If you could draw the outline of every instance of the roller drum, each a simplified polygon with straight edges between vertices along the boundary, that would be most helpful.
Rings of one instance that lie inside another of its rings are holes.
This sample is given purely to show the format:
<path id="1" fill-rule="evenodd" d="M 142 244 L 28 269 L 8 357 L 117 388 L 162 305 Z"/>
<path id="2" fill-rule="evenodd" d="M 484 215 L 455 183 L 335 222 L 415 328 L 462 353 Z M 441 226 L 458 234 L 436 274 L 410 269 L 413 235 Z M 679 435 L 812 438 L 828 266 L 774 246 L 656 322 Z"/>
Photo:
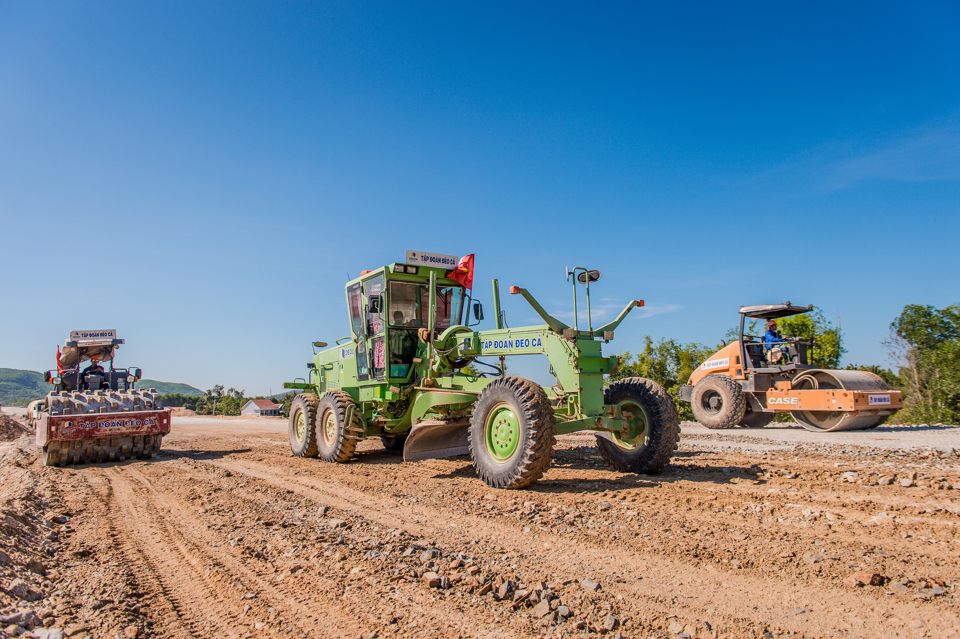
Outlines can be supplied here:
<path id="1" fill-rule="evenodd" d="M 793 381 L 794 390 L 839 389 L 855 391 L 890 391 L 888 385 L 877 375 L 864 371 L 832 370 L 811 370 L 798 375 Z M 862 411 L 858 414 L 840 411 L 791 411 L 791 416 L 805 429 L 817 432 L 830 432 L 856 430 L 864 430 L 876 427 L 886 419 L 888 415 L 877 415 L 875 411 Z"/>

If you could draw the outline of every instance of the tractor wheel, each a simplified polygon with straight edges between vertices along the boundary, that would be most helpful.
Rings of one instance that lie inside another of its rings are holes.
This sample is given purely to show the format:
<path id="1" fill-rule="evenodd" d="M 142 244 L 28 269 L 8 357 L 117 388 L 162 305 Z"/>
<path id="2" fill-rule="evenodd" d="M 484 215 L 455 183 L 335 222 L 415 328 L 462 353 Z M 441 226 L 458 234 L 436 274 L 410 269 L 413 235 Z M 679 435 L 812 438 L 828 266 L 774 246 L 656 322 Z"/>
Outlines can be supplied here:
<path id="1" fill-rule="evenodd" d="M 356 447 L 361 438 L 362 430 L 356 405 L 348 394 L 342 391 L 329 391 L 319 400 L 315 432 L 315 438 L 319 456 L 323 461 L 342 463 L 349 461 L 354 455 Z M 350 422 L 346 423 L 349 415 Z"/>
<path id="2" fill-rule="evenodd" d="M 768 425 L 774 420 L 776 413 L 772 412 L 764 412 L 749 410 L 748 408 L 740 422 L 740 426 L 744 428 L 762 428 Z"/>
<path id="3" fill-rule="evenodd" d="M 296 457 L 317 457 L 318 453 L 317 438 L 317 432 L 315 426 L 319 400 L 315 394 L 304 393 L 296 396 L 291 405 L 290 414 L 288 422 L 288 434 L 291 450 Z"/>
<path id="4" fill-rule="evenodd" d="M 529 486 L 541 478 L 552 459 L 556 432 L 554 412 L 547 395 L 539 385 L 520 377 L 506 377 L 495 380 L 483 390 L 472 411 L 469 432 L 469 445 L 474 467 L 479 477 L 491 487 L 506 489 L 517 489 Z"/>
<path id="5" fill-rule="evenodd" d="M 400 436 L 381 436 L 381 441 L 386 451 L 393 452 L 402 452 L 407 438 L 405 434 Z"/>
<path id="6" fill-rule="evenodd" d="M 678 446 L 680 435 L 679 419 L 675 404 L 664 388 L 655 382 L 642 378 L 625 378 L 612 383 L 604 392 L 604 400 L 606 405 L 617 404 L 634 425 L 633 436 L 628 438 L 616 433 L 597 433 L 598 451 L 611 468 L 621 472 L 656 474 L 662 471 Z"/>
<path id="7" fill-rule="evenodd" d="M 733 379 L 725 375 L 714 374 L 702 378 L 695 386 L 692 395 L 691 408 L 698 422 L 709 429 L 723 429 L 732 428 L 742 421 L 746 408 L 746 403 L 741 386 Z"/>

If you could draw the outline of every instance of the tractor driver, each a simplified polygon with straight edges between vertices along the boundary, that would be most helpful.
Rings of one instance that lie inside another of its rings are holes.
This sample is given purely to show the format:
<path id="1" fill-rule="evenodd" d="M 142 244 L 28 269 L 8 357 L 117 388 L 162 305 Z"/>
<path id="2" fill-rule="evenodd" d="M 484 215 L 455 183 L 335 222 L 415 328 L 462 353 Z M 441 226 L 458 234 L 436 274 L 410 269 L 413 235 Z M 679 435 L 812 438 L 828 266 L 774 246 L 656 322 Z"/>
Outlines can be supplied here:
<path id="1" fill-rule="evenodd" d="M 83 387 L 88 390 L 99 390 L 104 382 L 105 372 L 98 359 L 92 359 L 90 365 L 82 372 L 81 377 Z M 99 376 L 101 379 L 99 383 L 89 378 Z M 97 388 L 91 388 L 90 384 L 95 384 Z"/>
<path id="2" fill-rule="evenodd" d="M 775 319 L 771 319 L 767 321 L 767 330 L 764 336 L 764 341 L 768 362 L 771 364 L 776 364 L 780 362 L 785 355 L 789 357 L 790 353 L 788 344 L 784 343 L 786 341 L 777 329 L 777 323 Z"/>

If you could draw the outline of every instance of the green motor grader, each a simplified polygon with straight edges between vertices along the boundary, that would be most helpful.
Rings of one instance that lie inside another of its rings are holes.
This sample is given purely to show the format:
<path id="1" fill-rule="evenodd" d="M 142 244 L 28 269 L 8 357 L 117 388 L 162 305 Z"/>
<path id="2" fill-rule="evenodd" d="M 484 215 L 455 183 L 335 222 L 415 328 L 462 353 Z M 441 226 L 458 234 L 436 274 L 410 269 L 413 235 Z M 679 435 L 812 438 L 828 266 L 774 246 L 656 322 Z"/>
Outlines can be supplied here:
<path id="1" fill-rule="evenodd" d="M 629 302 L 616 319 L 596 329 L 592 325 L 589 300 L 590 284 L 600 279 L 600 272 L 579 267 L 567 271 L 567 280 L 573 280 L 574 327 L 550 316 L 526 289 L 511 286 L 510 293 L 523 296 L 546 324 L 508 329 L 501 312 L 498 281 L 492 280 L 496 329 L 471 329 L 483 319 L 482 306 L 460 282 L 449 277 L 449 266 L 437 267 L 422 264 L 396 263 L 367 272 L 345 285 L 351 335 L 338 339 L 334 348 L 316 341 L 307 377 L 283 384 L 285 388 L 300 389 L 290 409 L 289 438 L 293 455 L 340 463 L 350 461 L 363 438 L 380 437 L 387 450 L 402 450 L 405 462 L 469 454 L 478 475 L 491 487 L 517 490 L 539 480 L 552 460 L 556 434 L 595 430 L 599 451 L 611 467 L 622 472 L 656 474 L 667 465 L 679 442 L 679 421 L 675 405 L 662 386 L 643 378 L 620 379 L 604 387 L 604 376 L 616 372 L 619 358 L 601 356 L 601 342 L 610 342 L 614 330 L 641 300 Z M 549 388 L 505 373 L 505 356 L 546 354 L 557 383 Z M 576 309 L 578 283 L 587 293 L 587 329 L 580 329 Z M 483 362 L 480 357 L 494 358 L 500 365 Z"/>

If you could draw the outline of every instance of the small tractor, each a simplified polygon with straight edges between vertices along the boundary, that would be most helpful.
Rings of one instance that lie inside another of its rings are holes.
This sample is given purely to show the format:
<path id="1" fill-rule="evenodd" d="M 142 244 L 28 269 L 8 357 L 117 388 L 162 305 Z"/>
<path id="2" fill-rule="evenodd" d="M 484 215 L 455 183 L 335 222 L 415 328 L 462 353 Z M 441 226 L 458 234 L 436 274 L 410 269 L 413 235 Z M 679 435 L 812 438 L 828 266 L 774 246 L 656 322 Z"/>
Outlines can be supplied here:
<path id="1" fill-rule="evenodd" d="M 710 429 L 731 428 L 738 425 L 750 428 L 766 427 L 779 412 L 789 412 L 795 421 L 807 430 L 821 432 L 870 429 L 879 425 L 902 408 L 902 392 L 890 390 L 880 376 L 864 371 L 822 369 L 808 363 L 808 352 L 812 351 L 815 343 L 797 338 L 774 337 L 770 340 L 744 333 L 746 318 L 769 321 L 812 311 L 812 306 L 795 306 L 787 302 L 783 304 L 744 306 L 740 308 L 739 340 L 726 345 L 702 363 L 679 392 L 679 398 L 689 403 L 698 422 Z"/>
<path id="2" fill-rule="evenodd" d="M 386 450 L 402 450 L 405 462 L 470 454 L 477 475 L 490 486 L 503 489 L 520 489 L 537 482 L 552 461 L 556 434 L 595 430 L 600 454 L 611 467 L 622 472 L 656 474 L 667 465 L 679 442 L 679 421 L 675 405 L 662 386 L 643 378 L 620 379 L 604 387 L 604 376 L 616 372 L 619 358 L 601 356 L 601 343 L 613 339 L 613 331 L 642 300 L 630 301 L 616 319 L 594 330 L 589 303 L 590 284 L 600 279 L 600 272 L 579 267 L 567 271 L 568 282 L 573 276 L 574 327 L 551 317 L 526 289 L 511 286 L 510 293 L 523 296 L 546 324 L 509 329 L 500 310 L 499 281 L 492 280 L 496 329 L 476 331 L 474 327 L 484 318 L 481 303 L 472 300 L 473 259 L 408 253 L 407 263 L 395 263 L 365 273 L 345 285 L 350 335 L 337 340 L 336 347 L 316 352 L 328 344 L 314 341 L 314 358 L 307 364 L 308 375 L 284 386 L 301 390 L 291 404 L 288 431 L 293 455 L 343 463 L 351 459 L 361 439 L 379 436 Z M 547 388 L 505 372 L 505 356 L 546 354 L 557 383 Z M 577 282 L 587 288 L 587 330 L 579 329 L 576 307 Z M 480 357 L 498 358 L 500 366 L 481 361 Z"/>
<path id="3" fill-rule="evenodd" d="M 135 385 L 142 375 L 140 368 L 116 369 L 113 364 L 115 351 L 125 340 L 116 338 L 116 330 L 72 331 L 62 350 L 57 349 L 57 369 L 45 372 L 45 381 L 55 387 L 45 398 L 30 402 L 27 411 L 28 423 L 36 429 L 36 444 L 41 446 L 44 466 L 55 466 L 151 457 L 159 451 L 163 435 L 170 432 L 171 412 L 163 407 L 156 389 L 136 390 Z M 109 362 L 109 371 L 103 368 L 102 362 Z M 81 371 L 81 365 L 86 362 L 91 363 Z"/>

